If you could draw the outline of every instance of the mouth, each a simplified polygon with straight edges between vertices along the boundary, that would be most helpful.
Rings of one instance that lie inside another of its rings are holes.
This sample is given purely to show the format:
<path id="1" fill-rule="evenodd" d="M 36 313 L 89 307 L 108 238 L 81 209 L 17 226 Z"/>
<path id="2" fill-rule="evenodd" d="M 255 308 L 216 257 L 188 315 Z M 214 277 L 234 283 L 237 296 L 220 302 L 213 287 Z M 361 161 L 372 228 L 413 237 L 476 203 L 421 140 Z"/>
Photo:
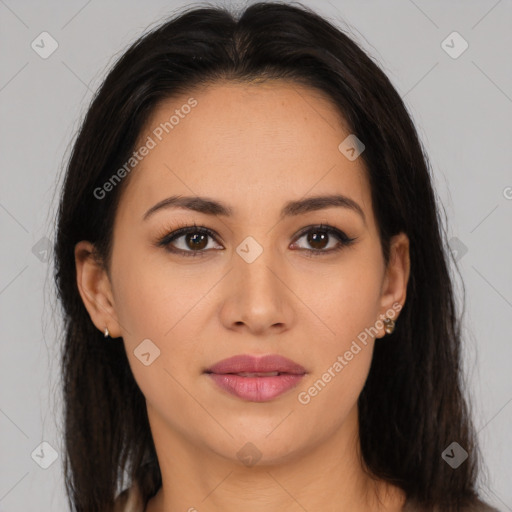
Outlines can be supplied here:
<path id="1" fill-rule="evenodd" d="M 305 374 L 306 369 L 294 361 L 278 354 L 273 354 L 261 356 L 255 356 L 248 354 L 244 354 L 235 356 L 222 360 L 205 370 L 205 373 L 224 374 L 253 374 L 265 376 L 269 374 L 276 374 L 284 373 L 296 375 Z"/>
<path id="2" fill-rule="evenodd" d="M 226 359 L 216 364 L 204 372 L 221 390 L 244 400 L 256 402 L 264 402 L 269 401 L 283 394 L 298 385 L 307 372 L 300 364 L 278 355 L 256 356 L 242 355 Z"/>
<path id="3" fill-rule="evenodd" d="M 242 372 L 234 373 L 228 372 L 218 373 L 220 372 L 204 371 L 208 374 L 227 375 L 235 375 L 243 377 L 270 377 L 277 376 L 285 374 L 289 374 L 286 372 L 280 372 L 276 371 L 272 372 Z"/>
<path id="4" fill-rule="evenodd" d="M 244 374 L 224 374 L 206 373 L 220 389 L 230 394 L 247 401 L 258 402 L 266 402 L 278 397 L 293 388 L 297 386 L 305 374 L 292 374 L 273 372 L 270 374 L 260 374 L 256 376 L 252 373 L 244 376 Z"/>

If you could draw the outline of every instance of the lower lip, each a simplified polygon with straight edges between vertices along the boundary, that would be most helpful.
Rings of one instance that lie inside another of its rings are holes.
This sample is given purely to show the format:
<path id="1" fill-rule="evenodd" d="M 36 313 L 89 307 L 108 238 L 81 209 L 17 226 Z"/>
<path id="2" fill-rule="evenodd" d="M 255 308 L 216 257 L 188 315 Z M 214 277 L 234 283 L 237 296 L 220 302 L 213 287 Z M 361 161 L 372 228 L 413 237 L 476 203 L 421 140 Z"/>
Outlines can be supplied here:
<path id="1" fill-rule="evenodd" d="M 226 391 L 242 399 L 255 402 L 263 402 L 268 401 L 282 394 L 298 385 L 304 374 L 297 375 L 293 374 L 284 374 L 276 376 L 262 377 L 244 377 L 233 374 L 218 374 L 210 373 L 209 375 L 217 385 Z"/>

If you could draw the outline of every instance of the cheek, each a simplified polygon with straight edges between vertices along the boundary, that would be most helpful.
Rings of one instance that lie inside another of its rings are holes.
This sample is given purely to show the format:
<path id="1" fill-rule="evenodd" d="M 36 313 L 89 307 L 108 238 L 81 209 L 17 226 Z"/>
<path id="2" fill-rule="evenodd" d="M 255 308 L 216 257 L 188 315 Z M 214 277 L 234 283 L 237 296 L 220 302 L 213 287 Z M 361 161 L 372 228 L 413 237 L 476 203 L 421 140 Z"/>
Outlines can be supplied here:
<path id="1" fill-rule="evenodd" d="M 164 266 L 140 255 L 134 249 L 131 253 L 119 251 L 116 262 L 115 289 L 116 314 L 120 323 L 125 347 L 132 371 L 143 392 L 149 396 L 159 396 L 163 389 L 172 389 L 174 382 L 170 375 L 175 376 L 181 380 L 184 369 L 190 369 L 190 362 L 198 359 L 202 352 L 202 347 L 197 344 L 198 337 L 195 328 L 200 325 L 199 318 L 203 312 L 201 298 L 211 286 L 207 278 L 193 280 L 178 266 Z"/>
<path id="2" fill-rule="evenodd" d="M 378 318 L 380 302 L 382 276 L 378 259 L 366 264 L 355 262 L 350 265 L 340 265 L 339 269 L 331 272 L 320 280 L 317 277 L 315 286 L 308 286 L 308 302 L 321 319 L 326 327 L 326 339 L 332 339 L 332 344 L 339 346 L 347 344 L 361 332 L 374 325 Z"/>
<path id="3" fill-rule="evenodd" d="M 208 280 L 202 279 L 192 281 L 179 266 L 170 264 L 166 265 L 132 251 L 131 253 L 120 255 L 116 261 L 115 294 L 116 311 L 125 340 L 135 342 L 139 339 L 148 338 L 159 339 L 164 344 L 182 324 L 187 322 L 187 313 L 207 290 Z"/>
<path id="4" fill-rule="evenodd" d="M 318 337 L 315 343 L 314 359 L 314 371 L 306 383 L 300 388 L 297 400 L 300 406 L 309 417 L 319 416 L 323 418 L 324 429 L 337 429 L 354 406 L 363 388 L 370 369 L 375 341 L 372 329 L 379 317 L 380 277 L 378 262 L 372 267 L 357 268 L 346 269 L 330 280 L 330 292 L 316 295 L 317 310 L 322 312 L 322 320 L 329 328 L 324 335 Z"/>

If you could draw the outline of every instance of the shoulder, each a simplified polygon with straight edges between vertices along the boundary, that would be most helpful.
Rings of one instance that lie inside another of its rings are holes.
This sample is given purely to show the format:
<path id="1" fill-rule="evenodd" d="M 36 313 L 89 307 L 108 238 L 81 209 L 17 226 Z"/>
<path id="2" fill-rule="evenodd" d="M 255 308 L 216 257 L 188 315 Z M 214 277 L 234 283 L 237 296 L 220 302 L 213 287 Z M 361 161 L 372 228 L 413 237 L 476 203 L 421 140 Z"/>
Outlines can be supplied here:
<path id="1" fill-rule="evenodd" d="M 503 512 L 478 499 L 475 502 L 460 509 L 459 512 Z M 412 500 L 407 500 L 403 507 L 402 512 L 438 512 L 439 508 L 431 509 L 427 508 L 423 505 L 419 504 Z"/>
<path id="2" fill-rule="evenodd" d="M 137 484 L 133 483 L 131 487 L 127 488 L 120 493 L 117 497 L 115 501 L 115 505 L 114 512 L 144 512 L 144 508 L 145 508 L 140 490 Z"/>

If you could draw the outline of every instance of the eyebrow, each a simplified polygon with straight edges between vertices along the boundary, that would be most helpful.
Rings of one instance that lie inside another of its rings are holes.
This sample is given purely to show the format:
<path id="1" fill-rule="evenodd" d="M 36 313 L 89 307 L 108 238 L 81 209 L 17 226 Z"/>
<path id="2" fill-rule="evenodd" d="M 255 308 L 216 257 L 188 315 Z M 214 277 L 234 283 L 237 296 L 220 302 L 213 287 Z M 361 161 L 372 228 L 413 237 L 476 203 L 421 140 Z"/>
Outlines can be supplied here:
<path id="1" fill-rule="evenodd" d="M 309 197 L 299 200 L 288 201 L 282 209 L 280 215 L 281 219 L 291 216 L 296 216 L 310 212 L 332 207 L 340 207 L 347 208 L 354 211 L 360 215 L 366 224 L 366 220 L 364 212 L 358 203 L 352 199 L 343 195 L 336 194 L 332 195 L 326 195 Z M 233 209 L 227 205 L 207 197 L 191 196 L 171 196 L 159 202 L 150 208 L 143 216 L 143 220 L 146 220 L 157 211 L 170 208 L 180 208 L 194 211 L 209 215 L 217 215 L 229 217 L 233 215 Z"/>

